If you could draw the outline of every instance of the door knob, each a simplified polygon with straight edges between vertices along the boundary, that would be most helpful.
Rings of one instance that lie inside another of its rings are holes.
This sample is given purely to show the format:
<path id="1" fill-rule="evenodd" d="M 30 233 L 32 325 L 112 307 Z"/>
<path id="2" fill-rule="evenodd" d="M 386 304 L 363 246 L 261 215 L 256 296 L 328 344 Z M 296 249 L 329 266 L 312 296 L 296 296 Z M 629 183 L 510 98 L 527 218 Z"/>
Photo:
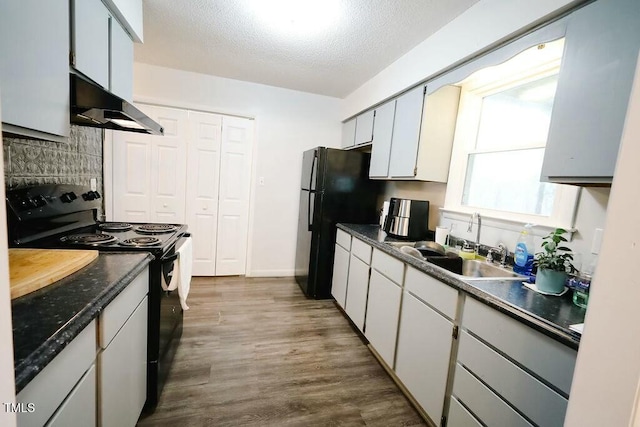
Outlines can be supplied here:
<path id="1" fill-rule="evenodd" d="M 167 204 L 163 204 L 163 207 L 166 208 L 169 206 Z"/>

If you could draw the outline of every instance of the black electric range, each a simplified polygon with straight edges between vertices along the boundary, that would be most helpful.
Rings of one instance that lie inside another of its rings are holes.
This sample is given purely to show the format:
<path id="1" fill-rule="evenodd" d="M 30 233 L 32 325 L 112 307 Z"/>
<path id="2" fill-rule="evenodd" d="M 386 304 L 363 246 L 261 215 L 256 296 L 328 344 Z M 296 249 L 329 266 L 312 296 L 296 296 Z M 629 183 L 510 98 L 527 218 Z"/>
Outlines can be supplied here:
<path id="1" fill-rule="evenodd" d="M 60 184 L 50 184 L 10 190 L 6 193 L 9 247 L 53 249 L 91 249 L 108 252 L 133 252 L 144 251 L 152 254 L 154 259 L 149 266 L 149 295 L 147 358 L 147 398 L 144 409 L 151 412 L 156 406 L 182 334 L 183 313 L 177 292 L 163 291 L 162 286 L 163 275 L 167 281 L 177 257 L 176 250 L 182 240 L 190 237 L 186 225 L 177 224 L 103 222 L 97 221 L 97 212 L 101 205 L 101 197 L 99 193 L 83 186 Z"/>

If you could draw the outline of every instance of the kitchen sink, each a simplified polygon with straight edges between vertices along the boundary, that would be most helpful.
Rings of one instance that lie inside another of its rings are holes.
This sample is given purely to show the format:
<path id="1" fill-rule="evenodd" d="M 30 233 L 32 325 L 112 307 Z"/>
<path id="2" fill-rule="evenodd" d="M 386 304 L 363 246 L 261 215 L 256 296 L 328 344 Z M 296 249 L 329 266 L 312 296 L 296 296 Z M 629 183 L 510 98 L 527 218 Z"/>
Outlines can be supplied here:
<path id="1" fill-rule="evenodd" d="M 447 270 L 464 279 L 501 280 L 522 280 L 527 278 L 518 274 L 509 269 L 498 266 L 487 262 L 483 260 L 458 259 L 458 261 L 450 258 L 449 260 L 438 257 L 433 257 L 426 260 Z"/>

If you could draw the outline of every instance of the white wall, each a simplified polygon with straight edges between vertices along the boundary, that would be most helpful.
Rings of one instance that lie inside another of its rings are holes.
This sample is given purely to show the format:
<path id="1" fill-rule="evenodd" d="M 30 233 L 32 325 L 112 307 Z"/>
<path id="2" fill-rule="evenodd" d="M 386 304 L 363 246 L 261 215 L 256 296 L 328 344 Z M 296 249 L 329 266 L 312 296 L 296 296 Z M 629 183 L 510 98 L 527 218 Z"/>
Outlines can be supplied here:
<path id="1" fill-rule="evenodd" d="M 252 189 L 253 209 L 250 215 L 248 269 L 247 275 L 260 276 L 293 275 L 295 256 L 302 155 L 302 151 L 318 146 L 339 147 L 341 134 L 340 113 L 341 100 L 334 98 L 274 87 L 137 63 L 134 67 L 134 100 L 256 118 L 256 140 Z M 264 177 L 264 186 L 257 186 L 258 177 Z"/>
<path id="2" fill-rule="evenodd" d="M 10 427 L 15 426 L 16 422 L 15 414 L 10 412 L 5 411 L 4 403 L 15 403 L 15 391 L 13 345 L 10 290 L 8 259 L 6 215 L 6 207 L 3 202 L 0 206 L 0 343 L 2 343 L 0 355 L 0 425 Z M 0 197 L 3 201 L 5 197 L 4 161 L 2 161 L 3 153 L 0 151 Z M 0 137 L 3 135 L 0 129 Z"/>
<path id="3" fill-rule="evenodd" d="M 399 92 L 422 81 L 455 63 L 472 56 L 486 47 L 505 40 L 521 29 L 550 15 L 568 5 L 577 2 L 572 0 L 481 0 L 440 30 L 418 45 L 346 97 L 343 106 L 341 119 L 346 119 Z"/>
<path id="4" fill-rule="evenodd" d="M 565 425 L 570 426 L 627 426 L 632 423 L 637 404 L 636 393 L 640 379 L 640 313 L 638 306 L 640 299 L 640 278 L 636 268 L 640 255 L 640 200 L 638 196 L 638 184 L 640 180 L 640 66 L 636 74 L 611 193 L 608 216 L 599 265 L 593 280 L 589 304 L 585 321 L 585 327 L 580 346 Z"/>

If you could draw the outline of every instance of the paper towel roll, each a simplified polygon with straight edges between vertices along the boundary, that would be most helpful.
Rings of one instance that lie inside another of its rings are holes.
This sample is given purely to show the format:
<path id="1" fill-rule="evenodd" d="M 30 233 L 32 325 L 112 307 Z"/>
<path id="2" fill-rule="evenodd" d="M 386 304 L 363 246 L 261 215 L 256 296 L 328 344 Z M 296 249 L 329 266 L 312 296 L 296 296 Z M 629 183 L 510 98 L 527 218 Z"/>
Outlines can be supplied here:
<path id="1" fill-rule="evenodd" d="M 447 244 L 447 239 L 449 232 L 449 228 L 447 227 L 441 226 L 437 226 L 435 232 L 435 239 L 436 243 L 438 243 L 444 246 Z"/>

